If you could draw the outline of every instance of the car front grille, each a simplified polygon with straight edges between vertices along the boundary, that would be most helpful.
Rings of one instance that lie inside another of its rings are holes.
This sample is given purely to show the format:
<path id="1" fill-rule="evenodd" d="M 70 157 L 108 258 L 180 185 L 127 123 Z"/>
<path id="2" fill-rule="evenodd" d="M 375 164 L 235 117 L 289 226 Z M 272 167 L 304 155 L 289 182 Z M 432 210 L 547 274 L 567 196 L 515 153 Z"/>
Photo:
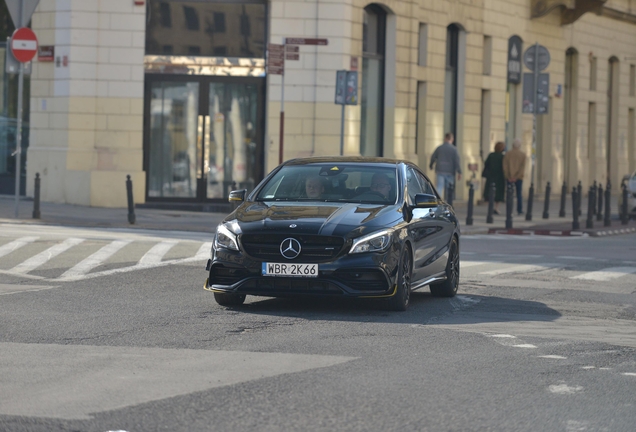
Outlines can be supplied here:
<path id="1" fill-rule="evenodd" d="M 298 257 L 289 262 L 319 263 L 331 261 L 340 253 L 344 245 L 344 238 L 333 236 L 307 235 L 269 234 L 244 234 L 240 236 L 240 241 L 246 253 L 250 256 L 254 258 L 266 261 L 278 261 L 283 260 L 288 261 L 281 254 L 280 250 L 281 244 L 284 240 L 291 237 L 299 241 L 301 246 L 301 250 Z"/>
<path id="2" fill-rule="evenodd" d="M 333 294 L 338 295 L 342 294 L 342 290 L 334 283 L 324 279 L 304 278 L 259 277 L 250 279 L 241 284 L 237 291 L 240 292 L 259 293 L 266 294 L 269 292 L 273 293 L 306 294 Z"/>

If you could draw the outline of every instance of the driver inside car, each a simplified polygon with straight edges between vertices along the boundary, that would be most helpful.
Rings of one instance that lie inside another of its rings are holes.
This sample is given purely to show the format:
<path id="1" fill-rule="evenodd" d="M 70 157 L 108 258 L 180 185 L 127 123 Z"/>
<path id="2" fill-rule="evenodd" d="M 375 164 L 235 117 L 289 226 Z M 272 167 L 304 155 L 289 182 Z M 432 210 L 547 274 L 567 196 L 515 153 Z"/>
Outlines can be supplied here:
<path id="1" fill-rule="evenodd" d="M 323 195 L 325 188 L 322 179 L 319 177 L 311 177 L 306 180 L 305 185 L 305 193 L 307 198 L 314 199 L 320 199 Z"/>
<path id="2" fill-rule="evenodd" d="M 370 187 L 370 192 L 375 192 L 382 195 L 384 199 L 389 199 L 391 191 L 391 182 L 387 175 L 381 173 L 377 173 L 373 175 Z"/>

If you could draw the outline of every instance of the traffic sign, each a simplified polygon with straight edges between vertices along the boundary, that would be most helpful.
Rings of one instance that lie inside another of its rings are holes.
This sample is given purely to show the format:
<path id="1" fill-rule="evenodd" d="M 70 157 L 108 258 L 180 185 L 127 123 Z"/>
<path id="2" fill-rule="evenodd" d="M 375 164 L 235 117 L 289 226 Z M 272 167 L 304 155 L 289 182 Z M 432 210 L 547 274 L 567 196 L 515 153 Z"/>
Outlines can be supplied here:
<path id="1" fill-rule="evenodd" d="M 535 90 L 534 79 L 534 73 L 524 73 L 523 76 L 522 103 L 522 113 L 539 114 L 547 114 L 549 107 L 549 73 L 540 73 L 538 79 L 538 89 Z M 534 106 L 534 103 L 535 91 L 536 95 L 537 107 Z"/>
<path id="2" fill-rule="evenodd" d="M 26 27 L 23 27 L 16 30 L 13 34 L 11 40 L 11 49 L 14 56 L 19 62 L 25 63 L 31 61 L 37 53 L 38 47 L 37 38 L 34 32 L 30 29 Z"/>
<path id="3" fill-rule="evenodd" d="M 547 68 L 550 63 L 551 58 L 549 52 L 545 46 L 538 45 L 538 70 L 541 71 Z M 536 45 L 532 45 L 524 52 L 523 59 L 524 63 L 528 69 L 535 72 L 535 65 Z"/>
<path id="4" fill-rule="evenodd" d="M 306 38 L 285 38 L 285 45 L 318 45 L 323 46 L 328 45 L 328 39 Z"/>
<path id="5" fill-rule="evenodd" d="M 5 0 L 6 5 L 15 27 L 18 28 L 26 26 L 30 20 L 40 0 Z"/>

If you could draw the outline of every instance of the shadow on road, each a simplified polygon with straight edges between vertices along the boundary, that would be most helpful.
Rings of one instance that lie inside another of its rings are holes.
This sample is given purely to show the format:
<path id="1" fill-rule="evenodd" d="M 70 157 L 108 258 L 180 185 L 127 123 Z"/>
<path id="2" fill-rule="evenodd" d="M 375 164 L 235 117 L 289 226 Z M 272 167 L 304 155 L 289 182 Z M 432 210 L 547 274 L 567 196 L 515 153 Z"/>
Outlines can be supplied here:
<path id="1" fill-rule="evenodd" d="M 382 300 L 330 298 L 277 298 L 249 297 L 246 304 L 234 310 L 247 314 L 302 318 L 310 320 L 324 320 L 358 322 L 377 322 L 419 324 L 437 324 L 442 318 L 445 323 L 455 322 L 467 324 L 491 322 L 542 321 L 553 321 L 562 316 L 559 312 L 539 302 L 478 295 L 459 295 L 453 298 L 436 298 L 426 291 L 413 293 L 408 311 L 404 312 L 393 312 L 384 310 Z"/>

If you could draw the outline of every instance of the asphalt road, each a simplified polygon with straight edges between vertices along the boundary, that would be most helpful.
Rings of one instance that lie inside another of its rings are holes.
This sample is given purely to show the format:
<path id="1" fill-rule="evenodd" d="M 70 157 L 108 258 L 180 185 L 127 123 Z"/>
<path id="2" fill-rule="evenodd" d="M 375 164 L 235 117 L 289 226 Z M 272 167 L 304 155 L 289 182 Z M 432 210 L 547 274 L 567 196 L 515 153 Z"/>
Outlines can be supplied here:
<path id="1" fill-rule="evenodd" d="M 634 431 L 636 414 L 636 236 L 580 238 L 493 236 L 464 236 L 462 240 L 462 275 L 459 295 L 452 299 L 433 299 L 427 290 L 415 292 L 410 309 L 404 313 L 386 312 L 371 301 L 248 298 L 245 306 L 234 310 L 218 306 L 210 293 L 204 291 L 206 249 L 211 239 L 191 233 L 6 226 L 0 227 L 0 431 L 274 431 L 289 430 L 336 431 Z"/>

